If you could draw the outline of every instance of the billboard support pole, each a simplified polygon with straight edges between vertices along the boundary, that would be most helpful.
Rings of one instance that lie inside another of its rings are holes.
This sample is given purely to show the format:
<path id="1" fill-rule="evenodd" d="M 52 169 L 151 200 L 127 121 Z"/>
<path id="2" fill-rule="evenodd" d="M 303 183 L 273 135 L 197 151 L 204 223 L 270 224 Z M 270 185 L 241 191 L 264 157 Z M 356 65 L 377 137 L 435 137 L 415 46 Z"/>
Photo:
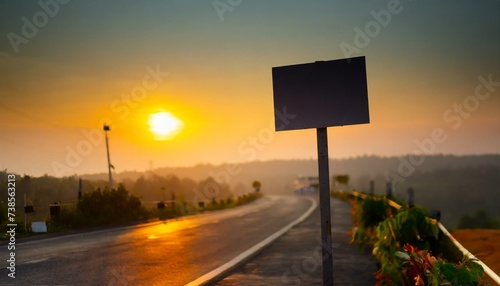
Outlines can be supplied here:
<path id="1" fill-rule="evenodd" d="M 331 226 L 330 190 L 329 179 L 329 165 L 327 131 L 326 126 L 321 128 L 317 128 L 317 137 L 318 159 L 319 181 L 320 203 L 321 236 L 322 244 L 323 270 L 323 286 L 329 286 L 333 285 L 333 258 Z"/>

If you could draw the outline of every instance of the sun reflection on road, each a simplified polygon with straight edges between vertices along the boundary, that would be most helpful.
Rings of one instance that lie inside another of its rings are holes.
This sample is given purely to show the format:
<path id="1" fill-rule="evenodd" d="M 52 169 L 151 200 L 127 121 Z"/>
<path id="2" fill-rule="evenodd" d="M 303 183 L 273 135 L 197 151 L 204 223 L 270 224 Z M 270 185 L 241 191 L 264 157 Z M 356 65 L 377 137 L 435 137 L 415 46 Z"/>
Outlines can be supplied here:
<path id="1" fill-rule="evenodd" d="M 196 227 L 199 225 L 192 219 L 183 219 L 181 220 L 164 222 L 159 224 L 143 228 L 136 229 L 128 235 L 133 235 L 134 237 L 141 238 L 145 237 L 149 239 L 156 239 L 164 237 L 172 233 L 182 230 Z"/>
<path id="2" fill-rule="evenodd" d="M 125 240 L 131 240 L 132 244 L 129 250 L 129 255 L 127 258 L 128 267 L 134 270 L 136 279 L 133 283 L 152 285 L 183 285 L 187 282 L 194 276 L 199 275 L 192 272 L 196 269 L 193 264 L 193 251 L 200 242 L 200 238 L 197 234 L 197 227 L 199 223 L 196 218 L 189 218 L 163 222 L 133 229 L 121 238 Z"/>

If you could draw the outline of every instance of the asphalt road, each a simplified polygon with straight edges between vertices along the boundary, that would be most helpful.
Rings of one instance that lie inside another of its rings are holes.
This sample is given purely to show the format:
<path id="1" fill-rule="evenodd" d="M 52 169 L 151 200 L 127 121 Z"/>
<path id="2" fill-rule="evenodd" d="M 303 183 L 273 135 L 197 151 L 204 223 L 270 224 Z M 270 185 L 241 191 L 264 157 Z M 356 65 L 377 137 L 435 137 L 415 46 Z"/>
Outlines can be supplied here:
<path id="1" fill-rule="evenodd" d="M 9 256 L 6 244 L 0 245 L 0 268 L 0 285 L 184 285 L 207 273 L 232 259 L 298 218 L 311 207 L 312 202 L 302 197 L 288 196 L 267 196 L 257 201 L 242 207 L 198 215 L 164 223 L 153 223 L 134 227 L 118 228 L 31 241 L 20 242 L 16 243 L 16 279 L 6 276 L 9 272 L 6 268 Z"/>
<path id="2" fill-rule="evenodd" d="M 320 210 L 318 208 L 301 223 L 294 227 L 287 233 L 268 246 L 265 250 L 254 256 L 245 263 L 236 268 L 223 278 L 208 284 L 207 286 L 257 286 L 300 285 L 304 286 L 315 285 L 323 285 L 322 244 L 320 240 L 321 235 Z M 375 274 L 377 270 L 376 261 L 371 253 L 371 249 L 360 253 L 358 245 L 350 243 L 352 237 L 347 233 L 352 231 L 351 210 L 351 203 L 332 198 L 331 203 L 333 267 L 333 285 L 346 286 L 363 286 L 376 284 Z"/>

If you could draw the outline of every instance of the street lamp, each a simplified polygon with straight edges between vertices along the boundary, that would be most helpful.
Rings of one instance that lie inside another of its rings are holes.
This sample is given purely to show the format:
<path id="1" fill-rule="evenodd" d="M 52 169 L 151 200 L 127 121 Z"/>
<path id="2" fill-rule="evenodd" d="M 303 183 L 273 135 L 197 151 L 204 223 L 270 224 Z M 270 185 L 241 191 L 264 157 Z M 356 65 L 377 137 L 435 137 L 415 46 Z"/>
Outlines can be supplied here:
<path id="1" fill-rule="evenodd" d="M 104 124 L 103 127 L 104 133 L 105 131 L 105 135 L 107 154 L 108 163 L 109 181 L 109 187 L 111 190 L 112 186 L 112 175 L 111 170 L 112 166 L 110 162 L 110 156 L 108 140 L 107 132 L 111 130 L 110 129 L 109 125 Z"/>

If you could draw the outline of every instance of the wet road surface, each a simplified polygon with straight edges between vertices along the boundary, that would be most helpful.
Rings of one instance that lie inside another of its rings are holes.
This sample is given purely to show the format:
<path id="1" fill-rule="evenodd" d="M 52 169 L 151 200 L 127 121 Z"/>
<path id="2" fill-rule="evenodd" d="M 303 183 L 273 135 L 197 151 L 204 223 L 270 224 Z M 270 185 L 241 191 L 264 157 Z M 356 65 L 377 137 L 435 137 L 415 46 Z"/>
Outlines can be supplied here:
<path id="1" fill-rule="evenodd" d="M 118 228 L 23 242 L 19 241 L 16 245 L 16 279 L 6 276 L 9 272 L 6 268 L 8 255 L 7 244 L 0 245 L 0 258 L 3 263 L 0 270 L 0 285 L 184 285 L 227 262 L 299 217 L 311 207 L 311 201 L 304 198 L 292 196 L 267 196 L 251 204 L 232 209 L 198 215 L 164 223 L 152 223 L 135 227 Z"/>

